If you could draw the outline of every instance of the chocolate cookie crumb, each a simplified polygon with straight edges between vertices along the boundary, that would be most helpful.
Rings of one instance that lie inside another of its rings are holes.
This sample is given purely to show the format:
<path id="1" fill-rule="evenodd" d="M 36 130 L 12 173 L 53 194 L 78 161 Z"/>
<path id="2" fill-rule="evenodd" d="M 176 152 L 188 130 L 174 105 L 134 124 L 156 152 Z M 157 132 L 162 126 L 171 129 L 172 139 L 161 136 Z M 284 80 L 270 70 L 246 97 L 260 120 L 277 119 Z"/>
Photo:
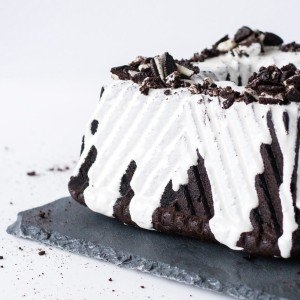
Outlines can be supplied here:
<path id="1" fill-rule="evenodd" d="M 142 285 L 140 287 L 143 289 L 146 287 Z"/>
<path id="2" fill-rule="evenodd" d="M 300 44 L 299 44 L 295 42 L 291 42 L 291 43 L 286 44 L 281 47 L 281 51 L 286 52 L 299 52 L 300 50 Z"/>
<path id="3" fill-rule="evenodd" d="M 281 68 L 276 67 L 275 65 L 266 67 L 261 67 L 258 73 L 254 72 L 252 76 L 249 78 L 248 83 L 245 88 L 245 93 L 246 99 L 250 98 L 254 101 L 264 104 L 288 104 L 291 102 L 300 102 L 300 72 L 292 63 Z"/>
<path id="4" fill-rule="evenodd" d="M 44 211 L 40 211 L 38 215 L 40 218 L 45 219 L 46 217 L 46 213 Z"/>
<path id="5" fill-rule="evenodd" d="M 4 257 L 2 256 L 0 256 L 0 260 L 4 259 Z"/>
<path id="6" fill-rule="evenodd" d="M 282 44 L 283 43 L 283 39 L 281 38 L 277 35 L 273 33 L 267 32 L 264 33 L 265 36 L 263 42 L 264 45 L 267 46 L 278 46 Z"/>
<path id="7" fill-rule="evenodd" d="M 107 279 L 111 282 L 113 281 L 112 278 Z"/>
<path id="8" fill-rule="evenodd" d="M 245 26 L 241 27 L 243 28 L 238 29 L 238 30 L 234 36 L 234 40 L 237 44 L 238 43 L 244 40 L 250 36 L 253 32 L 249 27 Z"/>
<path id="9" fill-rule="evenodd" d="M 43 250 L 42 250 L 38 252 L 38 255 L 42 256 L 46 254 L 47 253 Z"/>
<path id="10" fill-rule="evenodd" d="M 30 171 L 26 173 L 28 174 L 26 175 L 31 176 L 37 176 L 37 173 L 34 171 Z"/>

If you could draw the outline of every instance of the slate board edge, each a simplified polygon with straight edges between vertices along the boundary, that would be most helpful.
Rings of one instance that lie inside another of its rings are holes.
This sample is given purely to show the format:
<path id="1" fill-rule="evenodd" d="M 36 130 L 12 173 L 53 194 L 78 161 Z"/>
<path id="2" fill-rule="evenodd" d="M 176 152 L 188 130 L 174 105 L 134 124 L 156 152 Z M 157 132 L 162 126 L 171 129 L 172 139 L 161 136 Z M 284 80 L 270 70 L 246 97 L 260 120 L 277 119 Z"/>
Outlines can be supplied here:
<path id="1" fill-rule="evenodd" d="M 17 237 L 42 243 L 48 246 L 54 246 L 62 250 L 111 263 L 121 267 L 136 270 L 156 276 L 195 286 L 203 289 L 230 296 L 239 299 L 260 299 L 267 300 L 284 299 L 271 294 L 242 285 L 238 286 L 230 283 L 222 283 L 214 278 L 202 278 L 197 274 L 189 272 L 189 273 L 182 269 L 160 262 L 156 262 L 145 259 L 139 256 L 134 256 L 124 252 L 118 251 L 106 246 L 97 245 L 83 240 L 73 239 L 56 232 L 49 233 L 38 227 L 32 226 L 26 228 L 22 224 L 23 218 L 23 214 L 45 207 L 41 206 L 18 213 L 16 221 L 6 229 L 7 233 Z M 44 206 L 51 204 L 49 203 Z"/>

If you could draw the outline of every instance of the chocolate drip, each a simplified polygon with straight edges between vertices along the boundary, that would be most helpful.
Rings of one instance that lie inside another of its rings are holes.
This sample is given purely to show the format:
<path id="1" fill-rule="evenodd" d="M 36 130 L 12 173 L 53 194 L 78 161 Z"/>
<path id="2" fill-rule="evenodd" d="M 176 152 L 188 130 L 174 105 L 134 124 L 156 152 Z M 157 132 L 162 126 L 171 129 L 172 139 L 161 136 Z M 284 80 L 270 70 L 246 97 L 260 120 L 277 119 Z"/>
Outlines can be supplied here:
<path id="1" fill-rule="evenodd" d="M 204 160 L 197 150 L 198 158 L 198 162 L 196 166 L 192 166 L 188 171 L 188 184 L 184 185 L 181 185 L 178 191 L 174 192 L 170 183 L 167 186 L 162 197 L 161 203 L 161 207 L 156 209 L 153 215 L 153 228 L 159 231 L 175 233 L 198 238 L 204 240 L 209 240 L 214 241 L 215 239 L 209 227 L 208 223 L 214 212 L 210 183 L 206 171 L 204 164 Z"/>
<path id="2" fill-rule="evenodd" d="M 130 185 L 131 180 L 137 167 L 135 161 L 131 161 L 126 171 L 121 180 L 120 191 L 121 197 L 117 199 L 117 200 L 113 208 L 113 216 L 121 221 L 126 224 L 135 225 L 135 224 L 131 219 L 129 208 L 130 202 L 134 195 L 134 191 L 132 189 Z"/>
<path id="3" fill-rule="evenodd" d="M 300 225 L 300 209 L 296 207 L 297 186 L 297 180 L 298 176 L 297 174 L 299 159 L 299 154 L 300 148 L 299 150 L 300 142 L 300 118 L 298 118 L 297 129 L 297 137 L 295 151 L 296 154 L 295 159 L 295 163 L 292 176 L 291 187 L 294 208 L 295 210 L 295 216 L 296 222 L 298 225 L 298 230 L 296 230 L 293 234 L 293 245 L 291 253 L 292 256 L 299 256 L 300 250 L 300 229 L 299 231 Z"/>
<path id="4" fill-rule="evenodd" d="M 80 168 L 77 176 L 73 176 L 71 177 L 68 185 L 69 191 L 72 197 L 82 205 L 86 205 L 85 202 L 83 193 L 86 188 L 88 187 L 89 183 L 89 181 L 88 172 L 90 168 L 95 161 L 97 156 L 97 150 L 95 146 L 92 146 L 88 153 L 88 154 Z"/>
<path id="5" fill-rule="evenodd" d="M 279 194 L 279 188 L 282 182 L 283 166 L 283 159 L 281 150 L 275 132 L 274 125 L 272 119 L 271 113 L 267 113 L 267 123 L 272 139 L 271 145 L 263 144 L 261 146 L 261 154 L 264 166 L 264 171 L 262 174 L 258 174 L 255 179 L 255 185 L 259 201 L 258 207 L 252 210 L 250 217 L 253 227 L 253 231 L 249 232 L 243 233 L 237 245 L 243 247 L 248 253 L 257 253 L 257 247 L 261 255 L 281 256 L 278 245 L 278 238 L 283 234 L 282 221 L 283 217 L 282 212 L 281 202 Z"/>

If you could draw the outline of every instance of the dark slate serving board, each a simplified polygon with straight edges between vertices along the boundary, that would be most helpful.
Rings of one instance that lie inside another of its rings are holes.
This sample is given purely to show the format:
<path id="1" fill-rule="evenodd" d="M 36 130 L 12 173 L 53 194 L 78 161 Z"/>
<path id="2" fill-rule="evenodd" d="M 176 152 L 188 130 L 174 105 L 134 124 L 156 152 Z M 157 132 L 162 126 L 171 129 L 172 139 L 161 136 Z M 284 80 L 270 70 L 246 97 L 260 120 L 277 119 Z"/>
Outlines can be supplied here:
<path id="1" fill-rule="evenodd" d="M 78 204 L 70 198 L 63 198 L 41 207 L 35 208 L 19 213 L 17 221 L 7 229 L 7 232 L 16 236 L 37 241 L 49 245 L 54 246 L 75 253 L 110 262 L 124 267 L 138 270 L 225 294 L 242 299 L 300 299 L 300 260 L 292 260 L 257 258 L 248 260 L 244 253 L 232 251 L 221 245 L 202 242 L 194 239 L 177 236 L 173 236 L 126 226 L 116 220 L 97 214 Z"/>

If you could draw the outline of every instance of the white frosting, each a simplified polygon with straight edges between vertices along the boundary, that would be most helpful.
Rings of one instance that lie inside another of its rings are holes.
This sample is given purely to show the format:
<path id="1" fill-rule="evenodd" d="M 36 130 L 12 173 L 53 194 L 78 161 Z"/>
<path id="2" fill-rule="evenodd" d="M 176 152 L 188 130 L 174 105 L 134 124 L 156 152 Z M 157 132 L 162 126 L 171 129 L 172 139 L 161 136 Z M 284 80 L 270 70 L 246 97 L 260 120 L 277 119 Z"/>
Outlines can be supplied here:
<path id="1" fill-rule="evenodd" d="M 267 124 L 267 113 L 271 111 L 276 134 L 283 156 L 283 181 L 279 188 L 283 217 L 283 233 L 278 242 L 282 257 L 289 257 L 292 244 L 292 234 L 298 227 L 295 218 L 293 203 L 290 187 L 295 160 L 295 146 L 297 135 L 297 119 L 299 115 L 299 104 L 293 103 L 286 105 L 264 105 L 256 103 L 247 105 L 243 102 L 237 102 L 228 109 L 222 109 L 218 97 L 209 102 L 206 95 L 193 95 L 185 89 L 175 89 L 170 96 L 163 95 L 164 89 L 151 90 L 148 96 L 141 94 L 138 85 L 130 81 L 115 81 L 106 88 L 99 104 L 87 127 L 85 134 L 85 147 L 74 174 L 76 176 L 90 149 L 94 145 L 97 150 L 97 158 L 88 173 L 89 185 L 84 192 L 85 201 L 88 207 L 95 211 L 112 217 L 114 203 L 121 196 L 119 191 L 121 178 L 132 160 L 138 165 L 130 184 L 135 194 L 129 207 L 132 220 L 141 228 L 152 229 L 152 215 L 156 208 L 160 206 L 160 199 L 168 182 L 172 180 L 173 190 L 178 190 L 180 185 L 188 183 L 187 169 L 197 164 L 197 148 L 203 159 L 211 186 L 214 208 L 214 215 L 209 223 L 212 232 L 218 241 L 233 249 L 239 249 L 236 244 L 242 233 L 253 230 L 250 218 L 250 211 L 258 206 L 258 198 L 255 186 L 255 176 L 264 171 L 260 148 L 262 144 L 271 144 L 271 138 Z M 300 68 L 300 56 L 293 53 L 276 52 L 276 57 L 260 56 L 253 58 L 242 57 L 235 60 L 229 53 L 197 64 L 202 71 L 214 71 L 219 79 L 224 80 L 229 72 L 232 77 L 242 70 L 242 80 L 258 69 L 261 63 L 282 65 L 292 62 Z M 99 128 L 94 136 L 90 131 L 90 122 L 95 119 L 99 121 Z M 282 118 L 283 112 L 287 112 L 289 116 L 289 134 L 285 130 Z M 297 184 L 297 205 L 300 209 L 300 179 L 298 175 Z M 231 84 L 235 90 L 244 89 Z M 224 86 L 229 82 L 218 84 Z"/>
<path id="2" fill-rule="evenodd" d="M 261 66 L 267 66 L 275 64 L 279 67 L 292 63 L 299 68 L 300 66 L 300 56 L 299 52 L 288 52 L 278 51 L 277 47 L 264 47 L 264 53 L 261 53 L 261 47 L 259 43 L 254 43 L 248 47 L 244 46 L 239 46 L 233 49 L 232 51 L 213 58 L 208 59 L 203 62 L 195 63 L 199 68 L 201 72 L 206 71 L 211 71 L 217 76 L 218 80 L 226 80 L 228 73 L 230 76 L 230 80 L 238 84 L 238 76 L 241 76 L 242 85 L 246 85 L 249 77 L 255 72 L 257 72 Z M 244 55 L 240 57 L 238 53 L 242 51 L 248 55 L 248 57 Z"/>

